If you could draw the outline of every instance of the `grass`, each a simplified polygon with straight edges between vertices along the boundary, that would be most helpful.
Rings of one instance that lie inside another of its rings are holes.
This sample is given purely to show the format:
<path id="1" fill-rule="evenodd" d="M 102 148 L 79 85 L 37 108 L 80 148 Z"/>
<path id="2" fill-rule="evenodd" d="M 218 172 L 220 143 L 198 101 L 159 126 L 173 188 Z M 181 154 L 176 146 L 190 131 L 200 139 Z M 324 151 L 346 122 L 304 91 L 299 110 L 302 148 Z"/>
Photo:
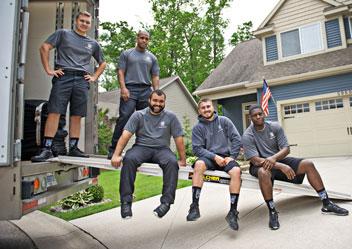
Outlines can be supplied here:
<path id="1" fill-rule="evenodd" d="M 67 212 L 51 212 L 49 206 L 42 208 L 41 211 L 57 217 L 68 221 L 103 211 L 120 206 L 119 185 L 120 171 L 103 171 L 99 176 L 98 181 L 99 185 L 102 185 L 104 189 L 104 198 L 113 200 L 110 202 L 101 204 Z M 162 177 L 148 176 L 137 173 L 137 176 L 135 184 L 135 191 L 134 193 L 135 197 L 134 201 L 137 201 L 161 194 L 162 186 Z M 181 188 L 191 186 L 191 181 L 185 180 L 179 180 L 177 188 Z M 54 206 L 58 204 L 54 204 Z"/>

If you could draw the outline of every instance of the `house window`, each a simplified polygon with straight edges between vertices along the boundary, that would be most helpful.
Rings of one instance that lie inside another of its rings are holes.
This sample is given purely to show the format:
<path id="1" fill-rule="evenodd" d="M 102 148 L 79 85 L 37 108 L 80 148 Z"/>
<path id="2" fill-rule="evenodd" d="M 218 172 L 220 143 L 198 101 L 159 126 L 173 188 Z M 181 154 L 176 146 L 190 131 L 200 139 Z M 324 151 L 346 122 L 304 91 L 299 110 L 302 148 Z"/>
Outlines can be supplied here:
<path id="1" fill-rule="evenodd" d="M 343 20 L 344 20 L 344 25 L 346 36 L 347 39 L 351 39 L 352 33 L 352 25 L 351 21 L 352 23 L 351 17 L 346 16 Z"/>
<path id="2" fill-rule="evenodd" d="M 350 106 L 351 108 L 352 106 L 352 97 L 349 98 Z"/>
<path id="3" fill-rule="evenodd" d="M 316 111 L 329 110 L 334 109 L 338 109 L 343 108 L 343 99 L 341 98 L 336 99 L 324 100 L 315 102 L 315 107 Z"/>
<path id="4" fill-rule="evenodd" d="M 309 104 L 310 103 L 302 103 L 298 104 L 295 104 L 284 106 L 284 111 L 285 115 L 287 115 L 299 113 L 303 113 L 308 112 L 310 111 Z"/>
<path id="5" fill-rule="evenodd" d="M 321 28 L 320 23 L 316 23 L 293 30 L 287 32 L 281 33 L 282 55 L 284 57 L 293 56 L 293 55 L 310 53 L 313 52 L 318 51 L 323 49 L 322 41 Z"/>

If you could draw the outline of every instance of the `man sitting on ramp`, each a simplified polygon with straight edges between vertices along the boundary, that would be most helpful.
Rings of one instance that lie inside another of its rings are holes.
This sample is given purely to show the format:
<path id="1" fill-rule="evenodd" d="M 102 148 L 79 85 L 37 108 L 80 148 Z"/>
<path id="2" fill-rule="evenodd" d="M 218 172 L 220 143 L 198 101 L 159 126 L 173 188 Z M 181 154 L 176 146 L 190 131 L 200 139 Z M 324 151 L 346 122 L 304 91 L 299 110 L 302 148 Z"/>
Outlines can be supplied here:
<path id="1" fill-rule="evenodd" d="M 133 113 L 131 117 L 124 128 L 122 135 L 118 141 L 115 151 L 111 160 L 111 165 L 118 168 L 123 160 L 123 166 L 121 172 L 120 181 L 121 216 L 125 219 L 132 217 L 132 211 L 131 206 L 133 198 L 134 186 L 137 168 L 144 162 L 159 164 L 163 172 L 163 186 L 161 200 L 161 204 L 154 210 L 154 214 L 161 219 L 170 209 L 170 205 L 174 203 L 175 195 L 177 184 L 179 166 L 186 166 L 185 149 L 183 139 L 183 132 L 181 124 L 174 113 L 166 110 L 164 110 L 166 97 L 165 93 L 160 90 L 153 90 L 149 97 L 149 107 Z M 132 148 L 127 151 L 123 159 L 121 155 L 124 148 L 133 134 L 136 134 L 136 141 Z M 180 159 L 178 162 L 175 155 L 169 148 L 171 135 L 174 139 Z"/>
<path id="2" fill-rule="evenodd" d="M 229 188 L 231 205 L 230 210 L 225 218 L 231 229 L 238 230 L 238 215 L 237 206 L 241 183 L 241 171 L 239 166 L 235 160 L 239 152 L 241 138 L 236 128 L 229 118 L 222 116 L 218 116 L 214 109 L 211 99 L 201 99 L 198 104 L 199 122 L 193 127 L 192 134 L 192 145 L 194 154 L 198 157 L 197 161 L 193 164 L 194 172 L 192 179 L 192 203 L 187 217 L 187 221 L 195 221 L 200 217 L 199 204 L 199 199 L 201 190 L 203 183 L 203 175 L 206 170 L 219 170 L 224 171 L 230 175 L 230 181 Z"/>
<path id="3" fill-rule="evenodd" d="M 311 161 L 304 159 L 292 157 L 287 157 L 290 152 L 288 141 L 282 128 L 277 122 L 266 122 L 264 118 L 264 113 L 261 107 L 257 105 L 252 105 L 249 109 L 249 113 L 252 123 L 243 134 L 242 141 L 245 157 L 250 160 L 250 174 L 258 178 L 261 191 L 269 210 L 269 226 L 273 231 L 280 227 L 278 216 L 273 200 L 273 184 L 274 180 L 279 180 L 289 182 L 296 184 L 301 184 L 306 174 L 311 186 L 315 189 L 323 203 L 322 213 L 327 214 L 334 214 L 344 216 L 348 215 L 349 211 L 334 204 L 329 198 L 319 173 Z"/>

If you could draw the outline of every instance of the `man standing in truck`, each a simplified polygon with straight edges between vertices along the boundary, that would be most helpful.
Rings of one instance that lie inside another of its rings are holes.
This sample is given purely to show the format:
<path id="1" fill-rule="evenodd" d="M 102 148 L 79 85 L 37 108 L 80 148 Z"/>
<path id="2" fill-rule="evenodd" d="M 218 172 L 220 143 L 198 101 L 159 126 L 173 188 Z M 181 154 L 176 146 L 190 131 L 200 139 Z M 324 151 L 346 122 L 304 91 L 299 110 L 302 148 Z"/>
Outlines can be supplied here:
<path id="1" fill-rule="evenodd" d="M 60 115 L 65 115 L 67 110 L 68 103 L 70 103 L 70 125 L 69 156 L 82 157 L 88 157 L 78 147 L 78 143 L 80 134 L 81 118 L 86 116 L 87 108 L 88 93 L 91 82 L 95 82 L 103 72 L 106 66 L 101 48 L 97 41 L 87 36 L 87 33 L 91 27 L 92 18 L 90 13 L 85 11 L 79 13 L 76 18 L 76 30 L 71 30 L 61 29 L 52 34 L 42 45 L 40 49 L 40 54 L 43 67 L 46 72 L 49 76 L 53 76 L 52 83 L 52 87 L 48 104 L 48 117 L 46 121 L 43 144 L 40 153 L 32 158 L 32 162 L 42 162 L 53 157 L 52 146 L 54 137 L 57 131 Z M 57 54 L 55 62 L 55 67 L 53 70 L 49 64 L 49 53 L 55 47 Z M 91 65 L 91 58 L 93 57 L 99 65 L 95 73 Z"/>

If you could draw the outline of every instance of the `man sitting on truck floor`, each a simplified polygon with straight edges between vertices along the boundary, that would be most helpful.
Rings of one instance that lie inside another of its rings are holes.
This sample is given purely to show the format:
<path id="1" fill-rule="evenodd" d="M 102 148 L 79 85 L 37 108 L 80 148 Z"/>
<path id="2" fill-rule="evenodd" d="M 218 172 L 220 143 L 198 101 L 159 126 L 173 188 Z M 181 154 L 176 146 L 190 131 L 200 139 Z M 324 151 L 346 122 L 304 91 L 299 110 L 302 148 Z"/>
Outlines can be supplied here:
<path id="1" fill-rule="evenodd" d="M 123 166 L 121 171 L 120 182 L 121 217 L 125 219 L 132 217 L 132 211 L 131 207 L 133 198 L 134 186 L 137 168 L 144 162 L 159 164 L 163 172 L 163 182 L 162 195 L 160 199 L 161 204 L 154 210 L 154 214 L 161 219 L 169 210 L 174 201 L 177 183 L 179 166 L 186 166 L 185 149 L 183 139 L 183 132 L 181 124 L 174 113 L 170 111 L 164 110 L 166 97 L 165 93 L 160 90 L 153 90 L 149 97 L 149 107 L 134 113 L 132 115 L 124 128 L 122 135 L 118 141 L 115 151 L 111 160 L 111 165 L 118 168 L 123 160 Z M 136 137 L 135 143 L 132 148 L 127 151 L 123 159 L 121 155 L 124 148 L 134 133 Z M 175 155 L 170 149 L 170 141 L 171 135 L 174 139 L 180 159 L 178 162 Z"/>
<path id="2" fill-rule="evenodd" d="M 211 99 L 201 99 L 198 104 L 199 122 L 193 127 L 192 134 L 192 146 L 194 154 L 198 157 L 197 161 L 193 164 L 194 172 L 192 179 L 192 202 L 187 217 L 187 221 L 196 221 L 200 216 L 199 205 L 199 201 L 201 190 L 203 183 L 203 178 L 205 170 L 219 170 L 224 171 L 230 175 L 230 182 L 229 186 L 230 198 L 230 209 L 225 219 L 228 223 L 231 229 L 238 230 L 238 216 L 237 205 L 239 197 L 241 182 L 241 171 L 239 166 L 235 160 L 240 150 L 241 141 L 241 137 L 231 120 L 223 116 L 218 116 L 214 109 Z"/>
<path id="3" fill-rule="evenodd" d="M 273 184 L 274 180 L 279 180 L 298 184 L 302 183 L 306 174 L 310 184 L 316 191 L 323 203 L 323 206 L 321 210 L 323 214 L 334 214 L 342 216 L 348 215 L 349 211 L 334 204 L 329 198 L 320 175 L 312 162 L 301 158 L 288 157 L 290 151 L 288 142 L 285 134 L 281 126 L 275 122 L 266 122 L 264 118 L 264 113 L 261 107 L 257 105 L 252 105 L 249 109 L 249 113 L 252 123 L 243 134 L 242 141 L 245 157 L 250 160 L 250 174 L 258 178 L 261 191 L 269 210 L 269 226 L 273 231 L 280 227 L 278 216 L 273 200 Z"/>
<path id="4" fill-rule="evenodd" d="M 87 33 L 91 27 L 92 18 L 90 13 L 85 11 L 79 13 L 76 18 L 76 30 L 70 30 L 61 29 L 52 34 L 42 45 L 40 49 L 40 53 L 41 59 L 44 69 L 49 76 L 53 76 L 52 83 L 52 87 L 48 104 L 48 117 L 46 121 L 42 149 L 39 155 L 32 157 L 32 162 L 42 162 L 53 157 L 52 146 L 54 137 L 58 128 L 59 119 L 61 114 L 66 114 L 68 104 L 70 101 L 70 125 L 69 156 L 82 157 L 88 157 L 78 147 L 78 142 L 80 134 L 81 118 L 86 116 L 88 93 L 91 82 L 95 82 L 105 69 L 106 63 L 104 60 L 102 50 L 97 41 L 87 36 Z M 49 52 L 56 47 L 57 54 L 54 71 L 51 69 L 49 63 Z M 99 66 L 93 75 L 90 61 L 92 57 L 98 62 Z"/>

